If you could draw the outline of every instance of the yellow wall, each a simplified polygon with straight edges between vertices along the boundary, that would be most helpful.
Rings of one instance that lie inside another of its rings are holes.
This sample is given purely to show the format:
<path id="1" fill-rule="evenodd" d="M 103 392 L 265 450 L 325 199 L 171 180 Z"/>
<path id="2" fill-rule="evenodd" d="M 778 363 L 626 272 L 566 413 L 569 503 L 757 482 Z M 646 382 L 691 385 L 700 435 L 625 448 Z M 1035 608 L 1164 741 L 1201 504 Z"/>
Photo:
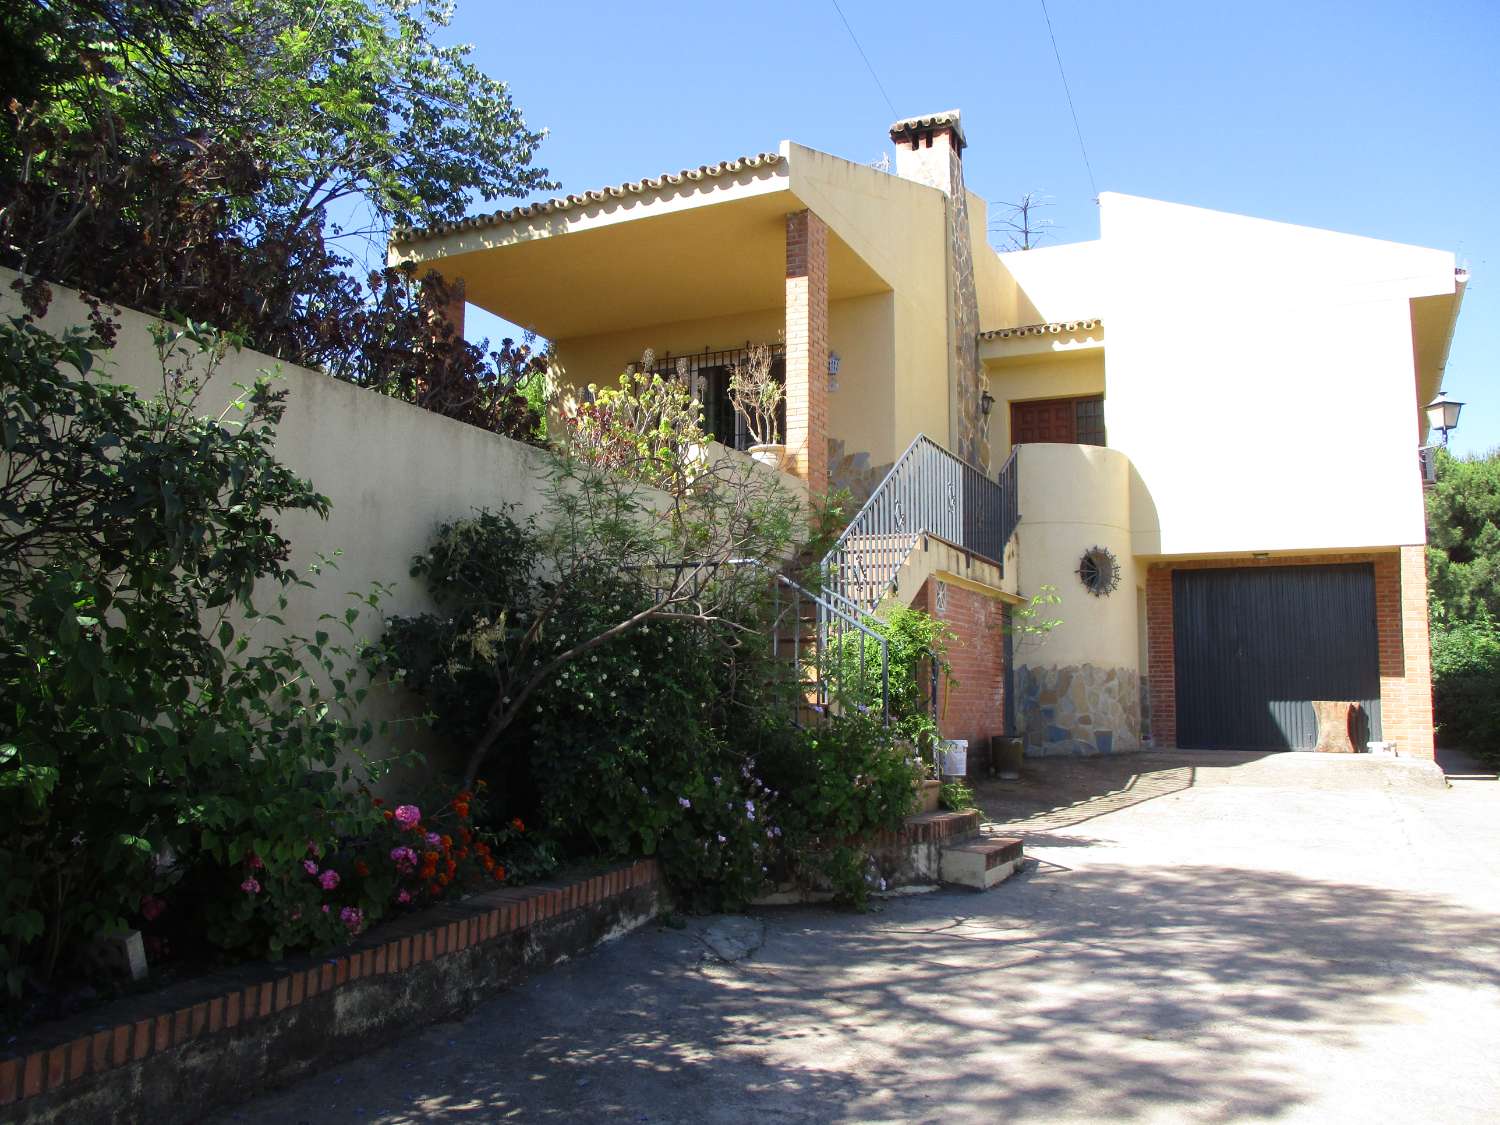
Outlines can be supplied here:
<path id="1" fill-rule="evenodd" d="M 1037 594 L 1041 585 L 1054 585 L 1063 603 L 1043 612 L 1064 622 L 1038 648 L 1018 651 L 1016 663 L 1034 666 L 1098 665 L 1139 671 L 1138 615 L 1135 591 L 1139 579 L 1131 539 L 1131 465 L 1125 456 L 1114 449 L 1068 444 L 1029 444 L 1018 447 L 1020 522 L 1017 533 L 1016 581 L 1019 594 L 1028 598 Z M 1105 598 L 1087 594 L 1076 572 L 1084 552 L 1095 545 L 1112 550 L 1121 568 L 1119 589 Z"/>
<path id="2" fill-rule="evenodd" d="M 841 357 L 836 390 L 828 395 L 830 436 L 844 440 L 847 452 L 869 451 L 875 465 L 891 460 L 894 371 L 894 296 L 887 292 L 829 302 L 830 349 Z M 651 326 L 619 332 L 556 341 L 557 357 L 554 379 L 576 387 L 615 384 L 626 363 L 637 360 L 647 346 L 660 357 L 744 347 L 746 343 L 775 343 L 783 336 L 785 311 L 779 307 L 725 317 Z"/>
<path id="3" fill-rule="evenodd" d="M 997 399 L 988 422 L 992 465 L 1001 465 L 1010 453 L 1010 403 L 1030 400 L 1103 394 L 1105 390 L 1104 353 L 1096 349 L 1081 354 L 1056 356 L 1042 355 L 1023 361 L 987 365 L 991 394 Z M 1109 406 L 1106 402 L 1105 413 L 1106 433 L 1109 425 Z"/>
<path id="4" fill-rule="evenodd" d="M 1136 550 L 1144 554 L 1206 554 L 1250 551 L 1355 548 L 1424 542 L 1423 500 L 1416 459 L 1418 409 L 1410 299 L 1454 292 L 1454 259 L 1447 253 L 1108 193 L 1102 197 L 1104 321 L 1108 329 L 1106 418 L 1110 445 L 1131 457 L 1153 514 L 1138 520 Z"/>
<path id="5" fill-rule="evenodd" d="M 998 273 L 994 287 L 988 291 L 981 288 L 980 318 L 982 330 L 1065 321 L 1100 318 L 1103 302 L 1101 264 L 1103 246 L 1096 240 L 993 254 Z"/>
<path id="6" fill-rule="evenodd" d="M 840 392 L 830 398 L 831 437 L 843 437 L 850 452 L 867 448 L 875 465 L 894 459 L 919 432 L 949 446 L 949 353 L 947 335 L 946 223 L 944 197 L 939 190 L 787 142 L 792 192 L 825 221 L 833 232 L 890 285 L 891 395 L 848 394 L 855 384 L 840 375 Z M 860 445 L 864 434 L 873 435 L 868 448 Z M 845 354 L 836 337 L 833 349 Z"/>

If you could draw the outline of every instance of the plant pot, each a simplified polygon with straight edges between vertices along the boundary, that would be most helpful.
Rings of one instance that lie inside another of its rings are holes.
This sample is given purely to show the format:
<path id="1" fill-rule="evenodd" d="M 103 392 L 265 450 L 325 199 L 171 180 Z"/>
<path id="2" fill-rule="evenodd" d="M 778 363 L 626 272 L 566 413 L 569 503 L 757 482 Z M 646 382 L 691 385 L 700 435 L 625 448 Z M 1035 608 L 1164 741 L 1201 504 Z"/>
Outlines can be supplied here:
<path id="1" fill-rule="evenodd" d="M 787 447 L 783 444 L 761 444 L 750 446 L 747 451 L 752 458 L 759 463 L 778 471 L 783 469 L 786 459 Z"/>
<path id="2" fill-rule="evenodd" d="M 917 797 L 917 813 L 922 814 L 935 812 L 939 809 L 941 790 L 941 783 L 935 780 L 923 780 L 919 779 L 913 784 Z"/>
<path id="3" fill-rule="evenodd" d="M 1024 754 L 1023 740 L 1017 737 L 995 736 L 992 740 L 991 748 L 993 765 L 998 771 L 999 778 L 1003 780 L 1020 780 Z"/>

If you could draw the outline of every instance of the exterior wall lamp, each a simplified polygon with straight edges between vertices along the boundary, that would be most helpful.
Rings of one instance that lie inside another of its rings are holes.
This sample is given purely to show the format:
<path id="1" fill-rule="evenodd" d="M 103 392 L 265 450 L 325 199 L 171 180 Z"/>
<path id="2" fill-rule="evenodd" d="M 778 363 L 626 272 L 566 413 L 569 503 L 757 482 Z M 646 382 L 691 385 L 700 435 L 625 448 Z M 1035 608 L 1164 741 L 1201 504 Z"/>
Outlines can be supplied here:
<path id="1" fill-rule="evenodd" d="M 1425 407 L 1430 428 L 1441 431 L 1444 446 L 1447 446 L 1449 432 L 1457 427 L 1460 413 L 1465 402 L 1447 399 L 1447 391 L 1440 391 L 1438 395 Z"/>
<path id="2" fill-rule="evenodd" d="M 986 417 L 990 415 L 996 400 L 992 394 L 987 390 L 982 392 L 980 404 L 981 414 Z"/>

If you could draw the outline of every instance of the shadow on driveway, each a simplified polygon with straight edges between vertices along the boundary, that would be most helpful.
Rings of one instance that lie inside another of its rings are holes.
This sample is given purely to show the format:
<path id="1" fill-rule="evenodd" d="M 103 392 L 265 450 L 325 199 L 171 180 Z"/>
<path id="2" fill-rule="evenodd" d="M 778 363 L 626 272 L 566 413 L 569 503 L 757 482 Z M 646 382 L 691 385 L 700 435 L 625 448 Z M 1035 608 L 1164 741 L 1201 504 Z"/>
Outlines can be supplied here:
<path id="1" fill-rule="evenodd" d="M 1497 919 L 1434 897 L 1248 870 L 1201 866 L 1137 870 L 1109 864 L 1068 872 L 1030 867 L 1024 875 L 986 896 L 947 892 L 889 901 L 879 914 L 853 915 L 812 908 L 764 912 L 766 943 L 747 960 L 729 966 L 707 958 L 697 932 L 654 928 L 603 948 L 480 1008 L 463 1023 L 440 1026 L 234 1113 L 224 1120 L 489 1122 L 502 1119 L 673 1122 L 928 1120 L 957 1121 L 1241 1121 L 1306 1111 L 1338 1084 L 1307 1061 L 1328 1055 L 1358 1062 L 1360 1089 L 1379 1099 L 1383 1082 L 1403 1092 L 1387 1105 L 1392 1116 L 1426 1074 L 1418 1059 L 1374 1067 L 1358 1046 L 1364 1033 L 1424 1017 L 1405 993 L 1433 988 L 1493 1009 L 1500 982 Z M 1459 1011 L 1449 1011 L 1455 1043 L 1484 1033 Z M 1428 1026 L 1423 1049 L 1444 1049 Z M 1406 1119 L 1460 1120 L 1429 1112 Z"/>

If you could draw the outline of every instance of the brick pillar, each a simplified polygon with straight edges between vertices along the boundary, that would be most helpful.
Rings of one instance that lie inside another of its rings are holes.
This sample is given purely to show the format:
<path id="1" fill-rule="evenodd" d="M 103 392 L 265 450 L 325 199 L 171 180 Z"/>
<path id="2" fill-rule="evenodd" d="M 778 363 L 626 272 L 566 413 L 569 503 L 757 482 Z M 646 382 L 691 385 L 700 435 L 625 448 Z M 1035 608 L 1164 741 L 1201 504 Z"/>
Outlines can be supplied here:
<path id="1" fill-rule="evenodd" d="M 786 382 L 786 442 L 790 466 L 814 494 L 826 493 L 828 480 L 827 403 L 828 329 L 827 260 L 827 226 L 819 217 L 806 209 L 786 216 L 785 364 Z"/>
<path id="2" fill-rule="evenodd" d="M 452 326 L 455 337 L 460 340 L 464 339 L 466 308 L 465 284 L 462 278 L 453 279 L 445 278 L 450 290 L 450 298 L 446 304 L 433 312 L 443 314 Z M 441 322 L 437 316 L 432 316 L 435 337 L 441 334 L 436 328 Z"/>
<path id="3" fill-rule="evenodd" d="M 1170 566 L 1157 564 L 1149 567 L 1147 577 L 1147 597 L 1148 691 L 1153 745 L 1157 748 L 1176 747 L 1175 667 L 1172 570 Z"/>
<path id="4" fill-rule="evenodd" d="M 1400 753 L 1425 758 L 1434 757 L 1430 646 L 1425 549 L 1422 545 L 1401 546 L 1398 555 L 1382 556 L 1376 560 L 1377 612 L 1379 635 L 1383 737 L 1396 742 Z"/>

